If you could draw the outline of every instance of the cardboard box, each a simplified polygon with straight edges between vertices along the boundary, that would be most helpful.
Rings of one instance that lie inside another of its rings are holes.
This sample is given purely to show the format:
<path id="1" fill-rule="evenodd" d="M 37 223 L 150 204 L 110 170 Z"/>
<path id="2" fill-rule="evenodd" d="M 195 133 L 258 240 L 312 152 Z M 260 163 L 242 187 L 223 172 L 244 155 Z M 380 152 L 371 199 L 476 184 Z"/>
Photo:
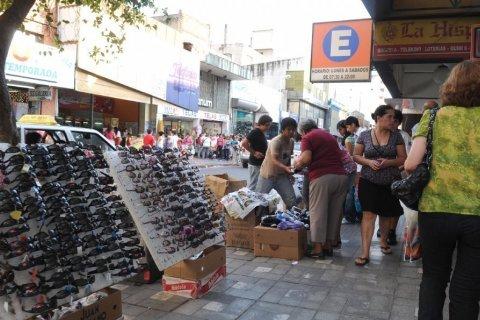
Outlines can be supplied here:
<path id="1" fill-rule="evenodd" d="M 195 260 L 186 259 L 164 270 L 164 275 L 166 276 L 188 280 L 200 280 L 212 273 L 220 267 L 226 265 L 226 250 L 225 246 L 215 245 L 204 250 L 204 256 Z"/>
<path id="2" fill-rule="evenodd" d="M 232 218 L 227 214 L 225 215 L 226 229 L 226 245 L 230 247 L 244 248 L 249 249 L 254 249 L 254 236 L 253 232 L 255 226 L 259 225 L 261 220 L 261 216 L 268 213 L 268 208 L 262 207 L 257 207 L 248 215 L 243 219 L 236 219 Z"/>
<path id="3" fill-rule="evenodd" d="M 253 227 L 249 228 L 238 228 L 227 230 L 225 234 L 226 238 L 226 246 L 231 247 L 250 249 L 254 249 L 254 231 Z"/>
<path id="4" fill-rule="evenodd" d="M 100 319 L 105 320 L 116 320 L 122 317 L 122 304 L 121 291 L 110 288 L 106 288 L 100 291 L 106 292 L 108 295 L 107 297 L 91 305 L 82 308 L 72 313 L 67 314 L 60 318 L 60 320 L 96 320 Z"/>
<path id="5" fill-rule="evenodd" d="M 299 261 L 302 258 L 306 249 L 307 241 L 306 243 L 307 233 L 305 229 L 297 230 L 278 230 L 280 229 L 258 226 L 254 228 L 254 255 L 257 256 L 277 258 Z"/>
<path id="6" fill-rule="evenodd" d="M 207 175 L 205 179 L 206 184 L 215 195 L 219 202 L 226 194 L 237 191 L 246 186 L 247 184 L 246 180 L 238 180 L 231 177 L 225 173 L 226 174 L 211 175 Z"/>
<path id="7" fill-rule="evenodd" d="M 214 272 L 199 280 L 190 280 L 166 276 L 164 275 L 162 279 L 162 283 L 163 291 L 172 294 L 195 299 L 199 298 L 210 291 L 214 287 L 223 279 L 226 277 L 226 265 L 223 265 L 215 270 Z"/>
<path id="8" fill-rule="evenodd" d="M 231 215 L 226 214 L 225 216 L 226 228 L 228 230 L 242 228 L 252 228 L 260 224 L 262 212 L 263 209 L 259 207 L 255 209 L 243 219 L 236 219 L 229 216 Z"/>

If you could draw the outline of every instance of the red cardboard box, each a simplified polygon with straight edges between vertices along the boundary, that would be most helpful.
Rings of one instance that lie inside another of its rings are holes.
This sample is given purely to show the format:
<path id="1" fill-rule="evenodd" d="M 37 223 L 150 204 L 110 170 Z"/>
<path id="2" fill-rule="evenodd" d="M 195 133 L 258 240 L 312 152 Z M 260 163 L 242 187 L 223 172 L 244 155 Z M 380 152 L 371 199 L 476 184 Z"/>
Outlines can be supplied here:
<path id="1" fill-rule="evenodd" d="M 199 298 L 210 291 L 213 287 L 226 277 L 226 265 L 224 265 L 215 270 L 214 272 L 199 280 L 190 280 L 165 276 L 163 277 L 162 281 L 163 291 L 172 294 L 195 299 Z"/>

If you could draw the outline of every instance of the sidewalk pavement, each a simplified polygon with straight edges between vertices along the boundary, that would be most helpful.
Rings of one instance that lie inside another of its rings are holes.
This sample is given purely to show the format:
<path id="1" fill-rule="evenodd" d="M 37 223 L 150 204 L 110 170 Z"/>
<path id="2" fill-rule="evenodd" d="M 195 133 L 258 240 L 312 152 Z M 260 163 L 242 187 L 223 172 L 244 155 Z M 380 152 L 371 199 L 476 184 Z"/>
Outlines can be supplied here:
<path id="1" fill-rule="evenodd" d="M 210 292 L 200 299 L 193 300 L 167 294 L 161 291 L 161 284 L 135 286 L 132 279 L 123 283 L 123 310 L 126 320 L 196 320 L 200 319 L 213 320 L 338 320 L 364 320 L 369 319 L 392 320 L 409 320 L 417 319 L 419 282 L 421 277 L 421 263 L 402 262 L 402 247 L 400 243 L 395 247 L 393 255 L 385 256 L 381 254 L 378 239 L 373 240 L 370 264 L 365 267 L 354 266 L 354 258 L 360 254 L 360 225 L 342 225 L 343 248 L 335 252 L 333 259 L 323 261 L 304 258 L 298 263 L 281 259 L 254 257 L 252 251 L 244 249 L 227 248 L 227 277 Z"/>

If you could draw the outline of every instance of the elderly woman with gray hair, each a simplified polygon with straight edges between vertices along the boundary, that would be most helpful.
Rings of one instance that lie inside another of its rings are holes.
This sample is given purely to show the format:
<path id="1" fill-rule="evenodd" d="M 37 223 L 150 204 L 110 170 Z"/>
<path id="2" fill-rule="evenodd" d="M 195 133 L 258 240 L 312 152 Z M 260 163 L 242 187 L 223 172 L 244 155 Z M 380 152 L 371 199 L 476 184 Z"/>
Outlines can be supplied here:
<path id="1" fill-rule="evenodd" d="M 301 153 L 295 164 L 296 169 L 301 169 L 308 166 L 309 192 L 310 230 L 313 247 L 312 251 L 309 255 L 314 258 L 322 259 L 326 256 L 333 256 L 333 250 L 332 245 L 337 239 L 339 227 L 343 211 L 343 206 L 345 198 L 349 185 L 347 176 L 342 163 L 342 154 L 337 141 L 330 133 L 318 128 L 316 122 L 310 119 L 300 123 L 300 134 L 302 135 L 301 148 Z"/>

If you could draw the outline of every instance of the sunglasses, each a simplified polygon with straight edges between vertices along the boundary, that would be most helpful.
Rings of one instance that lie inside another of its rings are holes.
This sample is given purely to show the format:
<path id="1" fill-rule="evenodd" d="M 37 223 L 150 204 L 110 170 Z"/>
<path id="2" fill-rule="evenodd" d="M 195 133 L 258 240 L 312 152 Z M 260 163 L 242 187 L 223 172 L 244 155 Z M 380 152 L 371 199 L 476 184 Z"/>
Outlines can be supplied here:
<path id="1" fill-rule="evenodd" d="M 49 310 L 53 309 L 57 307 L 57 300 L 55 299 L 51 299 L 50 301 L 43 303 L 39 303 L 34 305 L 29 309 L 24 309 L 22 306 L 22 310 L 27 313 L 33 313 L 37 314 L 40 313 L 44 313 Z"/>
<path id="2" fill-rule="evenodd" d="M 28 257 L 28 259 L 27 259 L 16 266 L 12 266 L 13 269 L 17 271 L 24 271 L 36 266 L 38 266 L 44 264 L 44 258 L 42 257 L 38 257 L 34 258 L 32 257 Z"/>

